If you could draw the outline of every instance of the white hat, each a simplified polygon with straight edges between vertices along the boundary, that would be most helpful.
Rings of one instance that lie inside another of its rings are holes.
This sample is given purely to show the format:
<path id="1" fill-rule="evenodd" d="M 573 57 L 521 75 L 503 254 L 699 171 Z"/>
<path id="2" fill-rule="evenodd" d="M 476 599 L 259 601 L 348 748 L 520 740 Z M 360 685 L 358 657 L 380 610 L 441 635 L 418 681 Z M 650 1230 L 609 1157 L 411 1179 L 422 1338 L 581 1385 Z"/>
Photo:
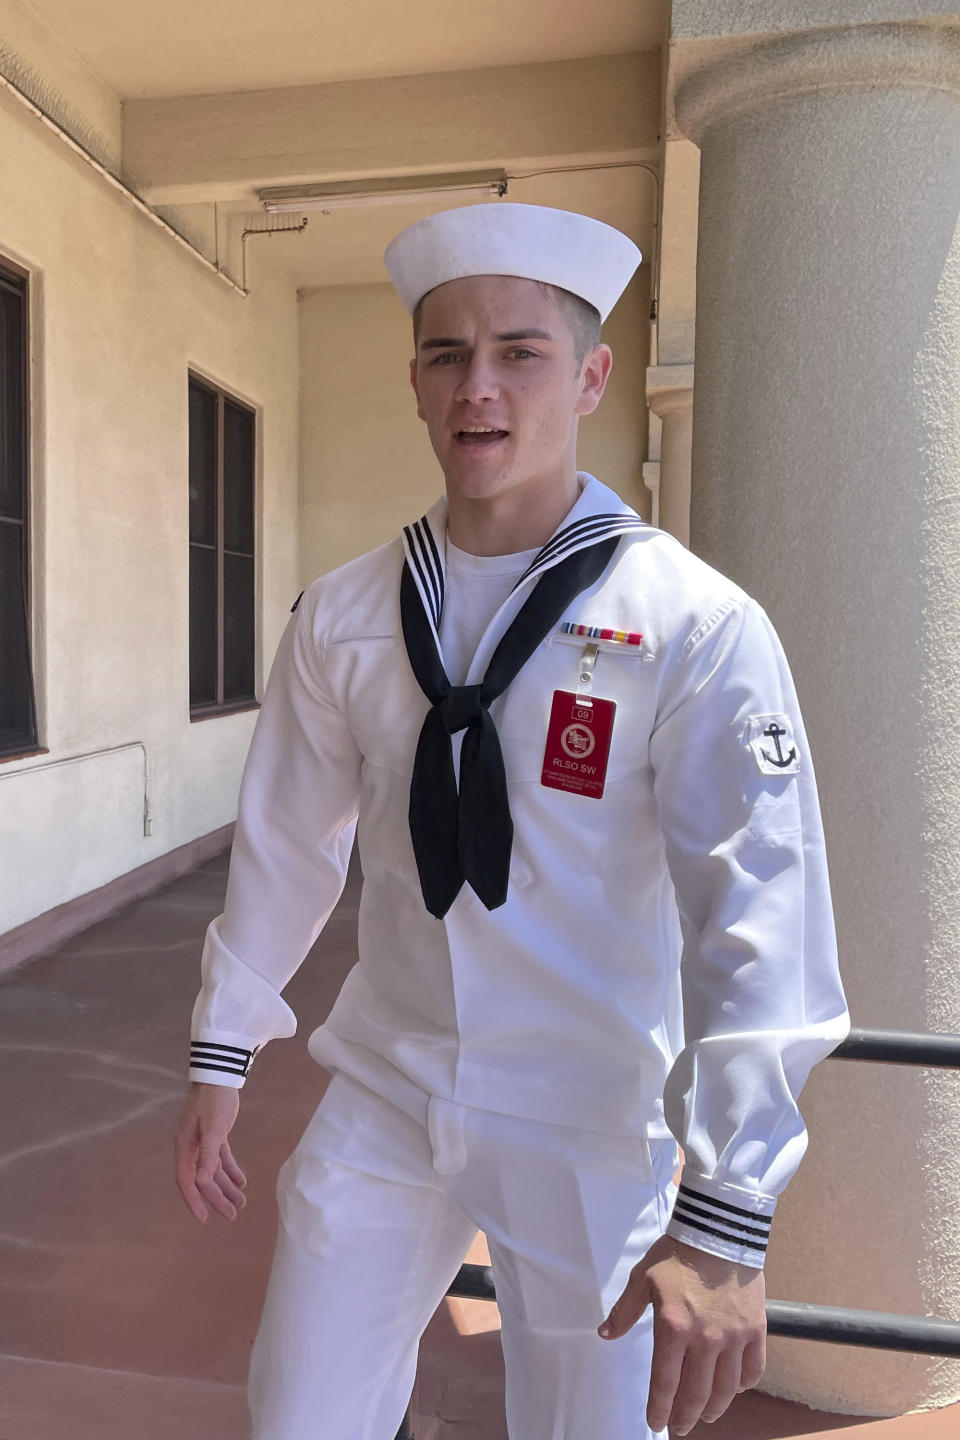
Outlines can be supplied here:
<path id="1" fill-rule="evenodd" d="M 420 299 L 431 289 L 453 279 L 482 274 L 519 276 L 559 286 L 585 299 L 597 309 L 603 321 L 618 300 L 642 258 L 640 250 L 624 233 L 602 222 L 577 213 L 542 206 L 502 202 L 457 206 L 407 226 L 391 240 L 383 256 L 392 281 L 411 315 Z"/>

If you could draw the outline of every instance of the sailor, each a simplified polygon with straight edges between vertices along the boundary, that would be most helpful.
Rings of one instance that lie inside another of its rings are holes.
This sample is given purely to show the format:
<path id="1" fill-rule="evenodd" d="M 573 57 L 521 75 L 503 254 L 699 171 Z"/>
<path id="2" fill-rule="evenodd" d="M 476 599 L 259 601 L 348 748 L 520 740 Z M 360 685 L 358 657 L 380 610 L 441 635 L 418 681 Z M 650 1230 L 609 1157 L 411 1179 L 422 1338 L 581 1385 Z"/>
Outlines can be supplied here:
<path id="1" fill-rule="evenodd" d="M 445 495 L 398 537 L 310 584 L 296 604 L 278 649 L 245 767 L 224 912 L 209 925 L 193 1022 L 191 1085 L 177 1140 L 179 1186 L 194 1215 L 237 1217 L 246 1181 L 227 1140 L 253 1056 L 297 1024 L 281 994 L 340 898 L 356 833 L 363 874 L 357 963 L 308 1049 L 333 1079 L 277 1183 L 281 1225 L 248 1385 L 255 1440 L 393 1440 L 411 1393 L 419 1339 L 479 1227 L 488 1237 L 501 1317 L 511 1440 L 639 1440 L 714 1419 L 763 1373 L 765 1339 L 763 1265 L 774 1210 L 807 1145 L 796 1098 L 812 1066 L 845 1037 L 849 1023 L 839 976 L 822 827 L 809 748 L 784 650 L 762 606 L 576 465 L 578 420 L 598 407 L 613 361 L 599 328 L 641 260 L 632 240 L 592 218 L 542 207 L 496 203 L 452 209 L 405 228 L 386 249 L 386 267 L 414 322 L 413 391 L 445 480 Z"/>

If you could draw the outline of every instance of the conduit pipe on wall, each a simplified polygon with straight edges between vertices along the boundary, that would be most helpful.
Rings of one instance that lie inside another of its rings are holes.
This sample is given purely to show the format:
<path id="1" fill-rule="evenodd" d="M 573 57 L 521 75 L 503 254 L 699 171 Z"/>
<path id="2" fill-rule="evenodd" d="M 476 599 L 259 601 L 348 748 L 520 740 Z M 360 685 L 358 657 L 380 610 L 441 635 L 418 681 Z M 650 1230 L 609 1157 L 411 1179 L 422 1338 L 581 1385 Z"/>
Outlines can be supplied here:
<path id="1" fill-rule="evenodd" d="M 79 762 L 85 760 L 128 750 L 134 748 L 139 748 L 143 755 L 143 834 L 146 838 L 152 834 L 152 816 L 149 797 L 149 775 L 148 754 L 145 743 L 139 740 L 110 746 L 71 756 L 45 761 L 13 770 L 0 773 L 0 781 Z"/>
<path id="2" fill-rule="evenodd" d="M 168 234 L 223 282 L 237 293 L 245 297 L 249 294 L 248 290 L 239 285 L 222 269 L 213 263 L 166 221 L 153 210 L 128 186 L 109 171 L 82 145 L 77 141 L 10 80 L 0 74 L 0 87 L 12 96 L 112 186 L 128 199 L 143 214 Z"/>
<path id="3" fill-rule="evenodd" d="M 662 252 L 661 238 L 662 184 L 660 173 L 654 165 L 645 161 L 612 161 L 580 165 L 550 167 L 531 171 L 507 172 L 507 181 L 534 178 L 545 175 L 590 172 L 606 169 L 637 168 L 647 173 L 654 180 L 655 194 L 653 229 L 653 254 L 650 258 L 651 268 L 651 296 L 650 315 L 651 333 L 650 364 L 659 364 L 659 321 L 660 279 Z"/>
<path id="4" fill-rule="evenodd" d="M 247 287 L 247 259 L 246 242 L 249 237 L 255 235 L 268 235 L 285 234 L 302 231 L 308 224 L 308 218 L 304 217 L 299 224 L 284 224 L 276 225 L 266 228 L 246 228 L 242 231 L 241 238 L 242 268 L 242 286 L 244 295 L 249 293 Z"/>

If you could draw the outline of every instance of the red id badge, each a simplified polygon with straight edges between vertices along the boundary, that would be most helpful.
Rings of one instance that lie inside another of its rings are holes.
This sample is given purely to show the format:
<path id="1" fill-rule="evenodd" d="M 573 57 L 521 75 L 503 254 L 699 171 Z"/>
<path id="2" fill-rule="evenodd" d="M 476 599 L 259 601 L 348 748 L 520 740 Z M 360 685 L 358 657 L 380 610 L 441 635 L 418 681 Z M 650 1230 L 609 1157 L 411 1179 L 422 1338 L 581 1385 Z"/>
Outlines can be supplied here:
<path id="1" fill-rule="evenodd" d="M 572 692 L 555 691 L 547 735 L 541 780 L 542 785 L 600 799 L 603 793 L 616 705 L 614 701 L 576 695 Z"/>

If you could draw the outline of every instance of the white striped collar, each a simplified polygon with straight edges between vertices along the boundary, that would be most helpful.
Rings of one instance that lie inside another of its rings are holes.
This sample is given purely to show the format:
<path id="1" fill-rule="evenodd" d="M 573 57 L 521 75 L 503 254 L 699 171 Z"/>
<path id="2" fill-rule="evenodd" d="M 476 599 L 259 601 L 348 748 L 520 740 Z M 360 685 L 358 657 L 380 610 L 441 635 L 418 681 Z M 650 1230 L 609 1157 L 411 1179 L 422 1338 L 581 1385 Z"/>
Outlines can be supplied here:
<path id="1" fill-rule="evenodd" d="M 604 539 L 646 528 L 646 522 L 612 490 L 587 472 L 578 472 L 584 482 L 579 498 L 517 583 L 517 589 L 575 551 Z"/>
<path id="2" fill-rule="evenodd" d="M 445 588 L 445 552 L 446 528 L 436 529 L 436 504 L 427 514 L 403 528 L 402 537 L 407 564 L 414 581 L 439 649 L 439 632 Z"/>
<path id="3" fill-rule="evenodd" d="M 576 551 L 604 539 L 647 528 L 646 522 L 612 490 L 586 471 L 577 474 L 583 483 L 578 500 L 514 586 L 515 591 L 528 584 L 546 570 Z M 402 536 L 406 558 L 439 647 L 439 631 L 444 597 L 447 507 L 446 497 L 442 496 L 421 519 L 404 527 Z"/>

